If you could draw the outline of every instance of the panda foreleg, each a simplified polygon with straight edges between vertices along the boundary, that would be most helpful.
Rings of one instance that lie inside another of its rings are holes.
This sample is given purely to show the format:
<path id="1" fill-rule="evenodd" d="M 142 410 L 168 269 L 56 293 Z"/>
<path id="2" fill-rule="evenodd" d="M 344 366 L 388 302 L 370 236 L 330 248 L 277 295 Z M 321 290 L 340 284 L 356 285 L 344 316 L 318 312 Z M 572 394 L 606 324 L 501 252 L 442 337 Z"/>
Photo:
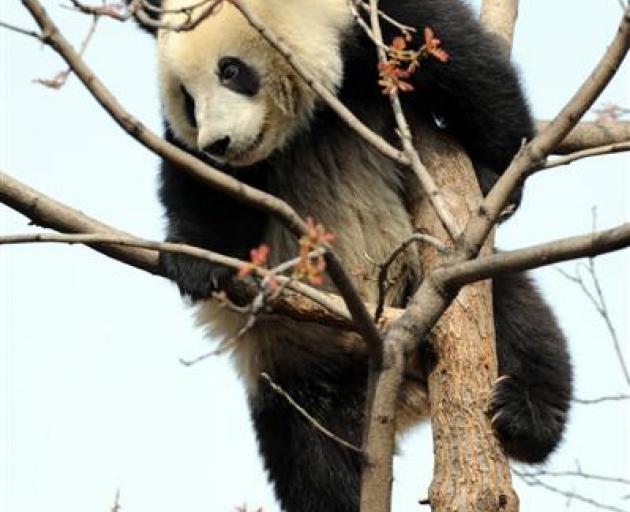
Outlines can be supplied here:
<path id="1" fill-rule="evenodd" d="M 571 378 L 572 372 L 565 339 L 552 312 L 526 273 L 516 273 L 496 277 L 493 281 L 493 294 L 499 378 L 495 384 L 489 410 L 493 427 L 507 454 L 514 459 L 530 463 L 543 462 L 559 443 L 565 427 L 572 389 Z"/>
<path id="2" fill-rule="evenodd" d="M 206 184 L 188 175 L 185 171 L 169 161 L 163 161 L 161 168 L 160 199 L 164 207 L 167 224 L 167 242 L 185 243 L 241 259 L 249 260 L 249 251 L 261 242 L 267 217 L 262 213 L 244 205 L 225 195 L 212 189 Z M 208 298 L 215 291 L 222 289 L 234 275 L 234 270 L 188 255 L 162 251 L 158 262 L 162 273 L 177 284 L 181 293 L 195 300 Z M 264 169 L 251 169 L 251 173 L 246 173 L 242 181 L 260 188 L 264 188 L 266 180 Z M 180 145 L 167 130 L 166 137 L 170 142 Z"/>

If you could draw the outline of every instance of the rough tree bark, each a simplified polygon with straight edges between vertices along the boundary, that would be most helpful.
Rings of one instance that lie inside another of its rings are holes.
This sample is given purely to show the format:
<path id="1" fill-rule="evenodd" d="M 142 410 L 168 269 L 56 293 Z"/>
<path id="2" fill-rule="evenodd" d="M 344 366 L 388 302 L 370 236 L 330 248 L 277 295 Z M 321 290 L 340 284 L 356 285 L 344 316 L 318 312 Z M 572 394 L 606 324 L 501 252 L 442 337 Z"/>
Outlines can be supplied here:
<path id="1" fill-rule="evenodd" d="M 431 419 L 434 448 L 434 476 L 428 493 L 432 512 L 459 511 L 465 512 L 518 511 L 518 498 L 512 487 L 508 463 L 493 433 L 485 412 L 492 385 L 497 376 L 497 369 L 492 308 L 491 282 L 486 280 L 464 287 L 440 319 L 432 331 L 431 339 L 438 357 L 437 365 L 429 377 L 429 396 L 432 410 Z M 459 225 L 465 225 L 473 210 L 480 202 L 481 196 L 474 171 L 468 157 L 453 140 L 428 130 L 415 133 L 415 144 L 419 149 L 423 162 L 444 194 Z M 415 206 L 412 212 L 415 226 L 447 241 L 448 236 L 428 201 L 417 197 L 412 199 Z M 427 244 L 420 248 L 424 273 L 446 262 L 446 256 L 440 255 L 434 247 Z M 485 244 L 482 254 L 490 254 L 492 250 L 492 235 Z"/>

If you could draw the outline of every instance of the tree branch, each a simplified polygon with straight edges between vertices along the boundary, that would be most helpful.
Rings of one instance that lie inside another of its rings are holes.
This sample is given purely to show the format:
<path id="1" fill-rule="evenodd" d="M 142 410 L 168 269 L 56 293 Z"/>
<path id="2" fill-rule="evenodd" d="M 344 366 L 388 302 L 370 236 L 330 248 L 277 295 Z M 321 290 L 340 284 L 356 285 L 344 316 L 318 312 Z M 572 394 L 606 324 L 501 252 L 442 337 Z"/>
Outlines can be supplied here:
<path id="1" fill-rule="evenodd" d="M 456 264 L 436 270 L 433 275 L 443 286 L 457 288 L 469 283 L 503 274 L 526 270 L 576 258 L 590 257 L 630 247 L 630 223 L 626 223 L 612 229 L 590 233 L 586 235 L 560 239 L 518 250 L 504 252 Z"/>
<path id="2" fill-rule="evenodd" d="M 245 262 L 196 247 L 186 245 L 144 240 L 94 219 L 29 187 L 0 170 L 0 202 L 29 218 L 35 224 L 71 234 L 44 233 L 0 236 L 0 244 L 37 242 L 82 243 L 112 258 L 155 275 L 161 275 L 158 266 L 158 249 L 180 252 L 238 269 Z M 591 257 L 628 247 L 630 243 L 630 224 L 626 223 L 616 228 L 553 241 L 538 245 L 501 253 L 451 266 L 435 269 L 439 278 L 450 288 L 493 277 L 500 274 L 531 269 L 550 264 L 577 258 Z M 279 314 L 285 314 L 293 319 L 316 322 L 349 330 L 356 329 L 342 300 L 339 296 L 317 290 L 303 283 L 293 282 L 291 286 L 297 292 L 311 300 L 301 299 L 297 296 L 290 296 L 274 304 Z M 385 306 L 380 323 L 384 327 L 401 315 L 402 310 Z M 377 306 L 365 304 L 370 311 L 375 311 Z M 443 247 L 427 244 L 435 249 L 443 252 Z M 417 237 L 412 237 L 401 245 L 415 241 Z M 261 278 L 267 275 L 264 269 L 260 269 Z M 319 309 L 312 301 L 323 307 Z"/>
<path id="3" fill-rule="evenodd" d="M 0 169 L 0 202 L 21 213 L 33 221 L 33 223 L 67 233 L 99 233 L 115 237 L 129 238 L 133 236 L 90 217 L 31 188 L 7 174 Z M 158 255 L 157 251 L 139 248 L 101 245 L 94 245 L 94 249 L 127 264 L 146 271 L 152 274 L 159 274 L 158 267 Z"/>
<path id="4" fill-rule="evenodd" d="M 198 257 L 211 257 L 217 253 L 182 244 L 169 244 L 144 240 L 94 219 L 27 186 L 0 170 L 0 202 L 30 218 L 33 223 L 67 233 L 72 233 L 81 235 L 64 235 L 44 234 L 51 241 L 70 243 L 87 243 L 92 248 L 112 258 L 155 275 L 161 275 L 158 265 L 158 249 L 177 249 Z M 291 287 L 300 293 L 279 297 L 274 304 L 277 313 L 286 315 L 297 320 L 308 321 L 330 325 L 349 330 L 356 330 L 356 326 L 352 320 L 342 299 L 336 295 L 318 291 L 302 283 L 293 282 Z M 240 287 L 235 293 L 245 301 L 253 298 L 257 292 Z M 392 308 L 386 308 L 383 316 L 382 325 L 400 313 Z M 238 262 L 238 260 L 217 254 L 217 262 L 226 261 Z M 28 235 L 32 241 L 42 241 L 33 239 L 44 235 Z"/>
<path id="5" fill-rule="evenodd" d="M 570 100 L 549 125 L 520 151 L 492 189 L 466 227 L 462 241 L 463 253 L 469 259 L 477 254 L 487 234 L 506 205 L 510 194 L 534 166 L 540 164 L 567 135 L 598 97 L 614 75 L 627 53 L 630 45 L 630 5 L 625 11 L 617 31 L 610 45 L 590 75 Z"/>
<path id="6" fill-rule="evenodd" d="M 305 409 L 294 400 L 283 388 L 273 381 L 267 373 L 263 372 L 259 375 L 272 389 L 275 392 L 285 399 L 285 400 L 317 430 L 337 443 L 350 450 L 361 454 L 363 453 L 361 449 L 352 444 L 333 433 L 324 426 L 318 421 Z"/>
<path id="7" fill-rule="evenodd" d="M 616 120 L 618 121 L 584 121 L 577 124 L 553 150 L 553 154 L 567 154 L 592 148 L 627 142 L 630 141 L 630 121 Z M 543 132 L 549 125 L 551 121 L 536 121 L 536 128 L 538 133 Z"/>
<path id="8" fill-rule="evenodd" d="M 568 500 L 573 499 L 593 506 L 599 509 L 612 511 L 613 512 L 626 512 L 625 510 L 615 506 L 606 504 L 585 496 L 579 494 L 572 490 L 565 490 L 549 484 L 543 481 L 534 474 L 523 472 L 513 468 L 513 472 L 525 483 L 529 486 L 535 486 L 543 488 L 553 493 L 563 496 Z"/>
<path id="9" fill-rule="evenodd" d="M 518 16 L 518 0 L 482 0 L 480 15 L 481 23 L 485 26 L 487 30 L 496 35 L 503 43 L 505 55 L 508 59 L 511 52 L 512 44 L 516 21 Z"/>
<path id="10" fill-rule="evenodd" d="M 548 159 L 542 166 L 538 168 L 535 172 L 571 164 L 575 161 L 590 157 L 630 151 L 630 141 L 595 147 L 567 154 L 563 156 L 552 159 Z"/>

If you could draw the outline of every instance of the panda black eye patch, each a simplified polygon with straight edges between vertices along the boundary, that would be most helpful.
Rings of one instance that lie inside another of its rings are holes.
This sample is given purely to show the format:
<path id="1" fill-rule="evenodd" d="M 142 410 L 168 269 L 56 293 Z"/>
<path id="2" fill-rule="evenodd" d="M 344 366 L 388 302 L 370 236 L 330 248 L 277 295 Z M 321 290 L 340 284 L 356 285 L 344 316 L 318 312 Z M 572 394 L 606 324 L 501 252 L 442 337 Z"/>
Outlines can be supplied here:
<path id="1" fill-rule="evenodd" d="M 188 121 L 193 128 L 197 128 L 196 118 L 195 113 L 195 102 L 192 96 L 188 92 L 186 88 L 182 85 L 180 88 L 182 93 L 184 97 L 184 109 L 186 117 Z"/>
<path id="2" fill-rule="evenodd" d="M 252 96 L 256 95 L 260 88 L 260 79 L 258 73 L 251 67 L 241 60 L 235 57 L 222 57 L 218 63 L 218 76 L 222 85 L 237 93 L 247 96 Z"/>

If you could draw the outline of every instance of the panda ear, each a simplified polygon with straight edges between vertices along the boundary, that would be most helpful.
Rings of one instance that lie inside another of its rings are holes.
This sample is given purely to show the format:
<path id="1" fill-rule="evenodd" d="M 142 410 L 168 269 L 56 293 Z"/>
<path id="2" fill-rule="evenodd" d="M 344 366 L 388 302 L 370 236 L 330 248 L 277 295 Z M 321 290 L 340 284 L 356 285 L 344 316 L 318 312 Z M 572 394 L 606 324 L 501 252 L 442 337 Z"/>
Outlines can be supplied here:
<path id="1" fill-rule="evenodd" d="M 143 19 L 149 20 L 153 22 L 159 22 L 160 13 L 150 8 L 141 8 L 142 10 L 140 20 L 138 16 L 134 16 L 135 20 L 141 29 L 154 36 L 156 35 L 157 31 L 156 27 L 143 23 Z M 143 0 L 139 3 L 142 5 L 144 3 L 156 9 L 162 9 L 162 0 Z M 125 0 L 126 5 L 129 6 L 133 0 Z"/>

